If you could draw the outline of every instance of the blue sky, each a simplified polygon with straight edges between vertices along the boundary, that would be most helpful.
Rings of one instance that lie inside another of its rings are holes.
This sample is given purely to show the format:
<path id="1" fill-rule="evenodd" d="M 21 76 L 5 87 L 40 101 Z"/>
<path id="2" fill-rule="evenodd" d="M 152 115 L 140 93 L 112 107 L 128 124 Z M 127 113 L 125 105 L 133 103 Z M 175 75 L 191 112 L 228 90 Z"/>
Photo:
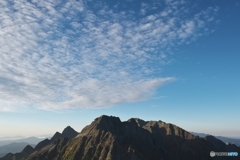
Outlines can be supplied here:
<path id="1" fill-rule="evenodd" d="M 11 0 L 9 1 L 0 1 L 0 122 L 1 129 L 0 137 L 21 135 L 25 136 L 51 134 L 69 125 L 79 131 L 86 125 L 102 114 L 118 116 L 123 120 L 136 117 L 146 120 L 161 120 L 169 123 L 173 123 L 189 131 L 199 132 L 232 137 L 240 137 L 240 82 L 240 62 L 240 3 L 236 0 L 209 0 L 197 1 L 183 0 L 179 1 L 171 0 L 162 0 L 140 1 L 134 0 L 112 1 L 70 0 L 66 2 L 58 0 L 39 1 L 33 0 Z"/>

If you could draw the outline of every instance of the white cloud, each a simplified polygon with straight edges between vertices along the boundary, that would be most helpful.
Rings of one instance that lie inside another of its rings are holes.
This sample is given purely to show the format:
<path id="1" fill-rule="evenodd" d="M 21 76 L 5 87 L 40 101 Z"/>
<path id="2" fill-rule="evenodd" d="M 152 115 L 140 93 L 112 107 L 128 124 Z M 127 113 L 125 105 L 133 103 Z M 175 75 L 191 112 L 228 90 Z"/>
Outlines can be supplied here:
<path id="1" fill-rule="evenodd" d="M 188 8 L 183 1 L 179 2 L 171 0 L 167 0 L 163 10 L 159 12 L 156 5 L 146 4 L 141 4 L 139 9 L 141 18 L 139 18 L 139 12 L 130 10 L 122 11 L 116 9 L 122 4 L 115 5 L 115 11 L 105 4 L 104 6 L 100 5 L 94 9 L 85 2 L 80 0 L 60 1 L 13 0 L 9 1 L 0 1 L 0 111 L 11 111 L 35 108 L 50 110 L 74 108 L 85 108 L 108 107 L 125 102 L 129 102 L 143 100 L 147 98 L 160 86 L 175 79 L 170 77 L 152 76 L 159 74 L 163 65 L 167 64 L 171 60 L 167 51 L 170 48 L 179 44 L 184 44 L 197 38 L 204 29 L 208 29 L 206 23 L 214 20 L 214 15 L 218 10 L 215 8 L 209 8 L 190 15 L 186 12 L 180 12 L 179 8 L 184 9 Z M 191 16 L 186 19 L 186 15 Z M 153 14 L 151 9 L 155 10 Z"/>

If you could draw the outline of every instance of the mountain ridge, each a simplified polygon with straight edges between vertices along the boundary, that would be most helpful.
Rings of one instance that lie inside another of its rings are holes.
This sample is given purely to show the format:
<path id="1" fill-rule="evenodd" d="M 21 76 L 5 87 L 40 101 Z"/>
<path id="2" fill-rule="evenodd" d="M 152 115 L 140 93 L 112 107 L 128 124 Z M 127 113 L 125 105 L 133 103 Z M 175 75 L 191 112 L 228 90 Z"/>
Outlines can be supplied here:
<path id="1" fill-rule="evenodd" d="M 92 123 L 83 128 L 81 132 L 71 139 L 61 137 L 53 141 L 49 140 L 41 141 L 35 148 L 39 147 L 30 154 L 22 158 L 21 160 L 94 160 L 169 160 L 182 160 L 189 159 L 200 160 L 204 159 L 209 160 L 213 158 L 209 156 L 211 151 L 219 152 L 236 151 L 240 154 L 240 148 L 235 145 L 227 145 L 213 136 L 210 136 L 203 138 L 196 136 L 185 130 L 173 124 L 160 121 L 147 121 L 137 118 L 131 118 L 126 121 L 121 121 L 119 117 L 109 116 L 104 115 L 94 119 Z M 217 160 L 223 160 L 228 157 L 213 157 Z M 239 157 L 230 157 L 235 160 L 239 160 Z M 66 132 L 56 133 L 61 135 Z M 10 160 L 8 159 L 0 159 L 1 160 Z M 72 129 L 66 129 L 69 131 Z"/>

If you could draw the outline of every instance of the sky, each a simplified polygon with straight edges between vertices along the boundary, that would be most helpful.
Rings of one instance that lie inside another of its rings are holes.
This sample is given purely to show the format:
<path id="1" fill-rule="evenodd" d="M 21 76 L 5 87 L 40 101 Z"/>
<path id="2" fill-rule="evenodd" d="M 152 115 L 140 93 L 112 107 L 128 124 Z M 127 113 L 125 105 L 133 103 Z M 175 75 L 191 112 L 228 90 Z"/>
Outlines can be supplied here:
<path id="1" fill-rule="evenodd" d="M 91 0 L 48 0 L 44 1 L 30 0 L 9 0 L 0 2 L 0 137 L 15 136 L 39 136 L 48 134 L 52 135 L 57 131 L 61 131 L 67 126 L 71 126 L 79 132 L 85 126 L 101 115 L 110 115 L 119 117 L 123 122 L 135 116 L 145 120 L 160 120 L 168 123 L 172 123 L 188 131 L 240 138 L 240 2 L 236 0 L 195 0 L 121 0 L 116 1 L 106 0 L 95 1 Z"/>

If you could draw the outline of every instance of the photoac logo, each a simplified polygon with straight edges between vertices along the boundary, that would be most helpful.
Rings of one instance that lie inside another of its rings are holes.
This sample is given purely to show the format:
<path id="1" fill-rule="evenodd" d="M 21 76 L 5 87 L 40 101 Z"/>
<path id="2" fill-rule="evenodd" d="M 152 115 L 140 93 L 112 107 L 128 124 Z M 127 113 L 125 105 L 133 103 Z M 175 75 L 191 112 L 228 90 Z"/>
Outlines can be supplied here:
<path id="1" fill-rule="evenodd" d="M 238 156 L 238 152 L 217 152 L 211 151 L 210 154 L 211 157 L 218 156 Z"/>

